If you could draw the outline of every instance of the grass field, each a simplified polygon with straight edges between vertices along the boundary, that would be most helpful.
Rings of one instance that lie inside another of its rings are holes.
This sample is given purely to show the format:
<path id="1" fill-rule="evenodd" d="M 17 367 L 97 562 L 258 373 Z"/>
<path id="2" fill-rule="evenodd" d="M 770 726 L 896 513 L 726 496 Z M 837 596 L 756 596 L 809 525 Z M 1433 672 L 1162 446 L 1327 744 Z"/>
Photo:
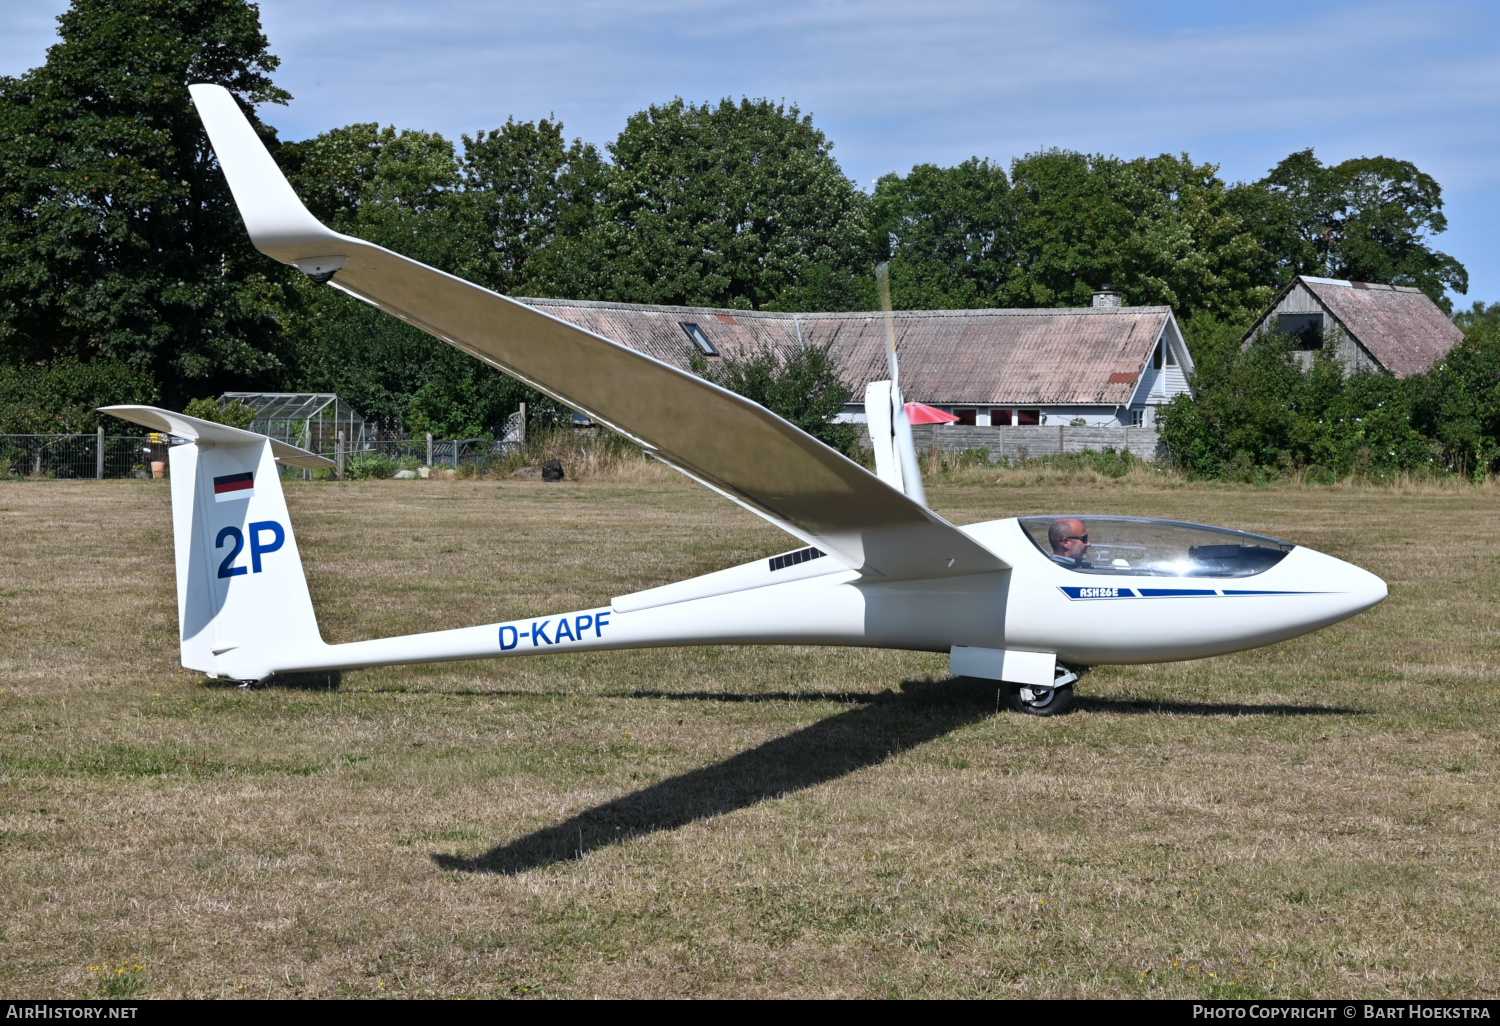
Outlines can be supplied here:
<path id="1" fill-rule="evenodd" d="M 960 523 L 1031 512 L 1122 512 L 1206 521 L 1284 537 L 1360 563 L 1391 583 L 1390 601 L 1353 621 L 1274 648 L 1196 663 L 1094 670 L 1081 682 L 1078 712 L 1052 721 L 995 711 L 994 688 L 947 679 L 945 656 L 817 649 L 672 650 L 349 672 L 339 690 L 223 687 L 177 668 L 168 491 L 161 482 L 0 482 L 0 995 L 27 996 L 1494 996 L 1500 948 L 1500 692 L 1494 679 L 1500 539 L 1495 490 L 1199 487 L 1137 475 L 1117 483 L 1039 473 L 932 488 L 933 506 Z M 326 639 L 336 641 L 457 626 L 572 608 L 787 548 L 787 538 L 699 487 L 644 474 L 636 481 L 295 483 L 287 490 Z"/>

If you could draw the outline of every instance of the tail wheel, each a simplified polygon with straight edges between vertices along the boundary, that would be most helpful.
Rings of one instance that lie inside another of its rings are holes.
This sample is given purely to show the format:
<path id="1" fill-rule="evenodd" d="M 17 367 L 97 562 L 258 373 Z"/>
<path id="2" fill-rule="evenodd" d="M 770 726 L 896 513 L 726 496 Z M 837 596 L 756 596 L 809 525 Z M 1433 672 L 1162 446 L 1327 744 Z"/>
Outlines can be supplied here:
<path id="1" fill-rule="evenodd" d="M 1072 684 L 1047 688 L 1035 688 L 1025 685 L 1013 686 L 1010 693 L 1011 706 L 1016 711 L 1035 716 L 1055 716 L 1064 714 L 1071 709 L 1074 699 L 1074 689 Z"/>

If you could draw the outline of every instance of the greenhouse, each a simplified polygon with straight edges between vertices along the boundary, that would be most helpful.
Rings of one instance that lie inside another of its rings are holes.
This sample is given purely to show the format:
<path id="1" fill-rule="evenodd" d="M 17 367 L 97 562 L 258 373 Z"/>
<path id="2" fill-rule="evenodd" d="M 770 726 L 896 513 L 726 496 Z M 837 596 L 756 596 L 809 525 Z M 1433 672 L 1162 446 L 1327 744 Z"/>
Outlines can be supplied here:
<path id="1" fill-rule="evenodd" d="M 366 448 L 366 423 L 364 417 L 336 395 L 324 393 L 276 393 L 226 392 L 219 399 L 221 407 L 237 402 L 253 411 L 251 430 L 320 454 L 330 455 L 336 452 L 339 432 L 344 436 L 343 452 Z"/>

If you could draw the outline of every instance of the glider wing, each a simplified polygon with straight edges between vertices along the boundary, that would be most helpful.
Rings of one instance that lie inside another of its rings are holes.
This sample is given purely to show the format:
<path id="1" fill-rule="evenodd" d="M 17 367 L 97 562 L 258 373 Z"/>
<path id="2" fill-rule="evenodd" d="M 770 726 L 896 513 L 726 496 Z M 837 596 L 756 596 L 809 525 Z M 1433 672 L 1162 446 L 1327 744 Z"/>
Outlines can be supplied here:
<path id="1" fill-rule="evenodd" d="M 1007 564 L 954 526 L 814 438 L 750 400 L 641 353 L 464 280 L 324 226 L 302 205 L 230 93 L 216 85 L 193 85 L 191 93 L 255 246 L 267 255 L 296 267 L 453 345 L 638 442 L 653 455 L 864 574 L 887 579 L 942 577 L 1007 569 Z"/>

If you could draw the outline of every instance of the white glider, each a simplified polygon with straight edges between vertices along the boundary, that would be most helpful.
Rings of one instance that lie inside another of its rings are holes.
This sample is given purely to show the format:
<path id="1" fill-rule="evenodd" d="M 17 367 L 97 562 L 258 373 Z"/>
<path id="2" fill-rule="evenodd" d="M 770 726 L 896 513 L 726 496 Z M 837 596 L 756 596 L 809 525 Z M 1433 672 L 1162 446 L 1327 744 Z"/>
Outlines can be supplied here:
<path id="1" fill-rule="evenodd" d="M 803 544 L 789 553 L 612 600 L 608 605 L 508 623 L 334 645 L 321 640 L 280 485 L 277 461 L 306 466 L 327 460 L 260 435 L 148 407 L 111 407 L 107 412 L 189 440 L 170 449 L 182 663 L 211 675 L 253 682 L 275 674 L 419 662 L 642 647 L 726 644 L 847 645 L 950 652 L 953 673 L 1012 682 L 1020 709 L 1046 714 L 1067 708 L 1076 677 L 1067 666 L 1189 659 L 1251 648 L 1307 633 L 1365 610 L 1387 596 L 1384 582 L 1358 567 L 1302 547 L 1223 529 L 1140 518 L 1080 517 L 1091 546 L 1085 558 L 1066 559 L 1053 553 L 1048 529 L 1067 518 L 1029 517 L 957 527 L 925 507 L 896 376 L 867 393 L 878 477 L 749 400 L 601 336 L 365 241 L 333 232 L 308 213 L 226 89 L 194 84 L 192 95 L 256 248 L 428 332 L 637 441 L 652 455 L 777 525 Z"/>

